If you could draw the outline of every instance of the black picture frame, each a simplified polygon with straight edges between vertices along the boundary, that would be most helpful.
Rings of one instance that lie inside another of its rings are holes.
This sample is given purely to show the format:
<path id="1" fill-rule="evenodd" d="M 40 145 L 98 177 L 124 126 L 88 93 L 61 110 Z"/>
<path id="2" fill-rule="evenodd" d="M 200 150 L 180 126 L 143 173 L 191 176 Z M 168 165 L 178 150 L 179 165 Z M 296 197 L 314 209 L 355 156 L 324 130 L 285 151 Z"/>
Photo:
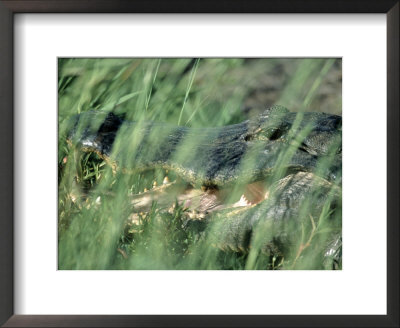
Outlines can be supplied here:
<path id="1" fill-rule="evenodd" d="M 171 1 L 161 0 L 106 0 L 78 1 L 74 0 L 0 1 L 0 151 L 0 246 L 0 323 L 6 327 L 142 327 L 165 326 L 188 327 L 206 326 L 287 327 L 399 327 L 399 147 L 399 1 L 393 0 L 273 0 L 269 1 L 251 0 L 209 0 L 195 1 L 175 0 Z M 156 316 L 134 315 L 92 315 L 14 315 L 14 303 L 13 290 L 14 282 L 13 257 L 14 173 L 14 155 L 13 74 L 13 16 L 18 13 L 384 13 L 387 17 L 387 243 L 387 315 L 326 315 L 295 315 L 291 316 L 273 315 L 240 316 L 206 315 L 186 316 L 162 315 Z"/>

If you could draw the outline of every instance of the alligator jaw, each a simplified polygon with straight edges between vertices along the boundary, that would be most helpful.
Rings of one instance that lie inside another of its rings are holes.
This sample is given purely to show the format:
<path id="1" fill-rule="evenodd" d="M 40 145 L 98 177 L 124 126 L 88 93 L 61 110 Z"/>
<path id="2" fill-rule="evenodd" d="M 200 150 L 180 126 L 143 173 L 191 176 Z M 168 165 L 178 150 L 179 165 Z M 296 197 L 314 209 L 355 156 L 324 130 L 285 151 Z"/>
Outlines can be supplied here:
<path id="1" fill-rule="evenodd" d="M 276 105 L 255 118 L 235 125 L 215 128 L 193 129 L 149 122 L 141 124 L 126 121 L 111 113 L 91 111 L 75 117 L 72 121 L 73 128 L 67 139 L 84 152 L 95 152 L 112 166 L 114 174 L 118 169 L 124 173 L 137 172 L 160 168 L 174 171 L 186 183 L 168 183 L 137 195 L 132 195 L 132 205 L 136 213 L 149 211 L 153 202 L 157 202 L 158 207 L 167 209 L 177 202 L 189 212 L 199 213 L 200 217 L 219 210 L 241 207 L 245 208 L 262 202 L 270 196 L 263 180 L 275 175 L 271 180 L 277 181 L 297 172 L 316 172 L 319 159 L 326 155 L 330 144 L 340 140 L 341 117 L 320 113 L 304 113 L 304 122 L 291 132 L 291 128 L 297 120 L 297 114 Z M 319 172 L 323 177 L 336 179 L 337 173 L 341 171 L 341 156 L 335 156 L 338 163 L 331 166 L 327 172 Z M 293 133 L 303 133 L 308 130 L 308 135 L 299 140 L 293 137 Z M 281 161 L 281 154 L 290 154 L 287 160 Z M 136 142 L 115 142 L 118 136 L 120 141 L 132 140 Z M 193 187 L 207 186 L 205 190 Z M 234 188 L 236 193 L 230 193 Z"/>
<path id="2" fill-rule="evenodd" d="M 251 207 L 259 203 L 267 198 L 269 194 L 262 183 L 258 182 L 243 186 L 243 193 L 236 199 L 228 201 L 230 189 L 195 188 L 184 183 L 176 181 L 163 183 L 161 186 L 155 186 L 150 190 L 146 190 L 142 193 L 131 195 L 131 202 L 134 212 L 131 218 L 135 222 L 139 213 L 145 213 L 149 212 L 153 203 L 156 202 L 159 209 L 171 212 L 177 204 L 183 207 L 190 219 L 202 219 L 213 212 L 241 207 Z M 169 181 L 165 177 L 163 181 Z"/>

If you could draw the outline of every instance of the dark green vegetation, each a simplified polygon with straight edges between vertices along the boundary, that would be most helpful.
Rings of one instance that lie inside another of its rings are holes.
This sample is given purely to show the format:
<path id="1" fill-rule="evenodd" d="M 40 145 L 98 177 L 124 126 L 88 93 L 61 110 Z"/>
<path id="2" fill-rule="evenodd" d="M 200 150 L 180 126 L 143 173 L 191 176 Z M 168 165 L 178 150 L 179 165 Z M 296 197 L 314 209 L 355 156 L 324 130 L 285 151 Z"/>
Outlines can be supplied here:
<path id="1" fill-rule="evenodd" d="M 243 86 L 243 78 L 258 80 L 258 86 L 267 83 L 258 72 L 273 76 L 277 67 L 295 67 L 292 78 L 283 83 L 281 101 L 289 91 L 299 98 L 299 110 L 318 102 L 318 89 L 328 77 L 341 69 L 335 60 L 159 60 L 100 60 L 60 60 L 59 91 L 60 140 L 59 145 L 59 268 L 64 269 L 300 269 L 341 268 L 341 248 L 340 178 L 341 158 L 341 119 L 336 116 L 321 114 L 293 114 L 279 107 L 259 115 L 257 106 L 243 107 L 256 99 L 257 87 Z M 71 117 L 78 112 L 86 112 L 75 127 L 75 137 L 69 138 L 75 148 L 65 145 L 71 130 Z M 111 111 L 137 123 L 119 124 L 120 116 L 107 115 Z M 336 81 L 335 89 L 340 102 L 340 81 Z M 249 116 L 250 121 L 222 128 L 215 128 L 243 121 Z M 168 183 L 163 179 L 166 174 L 174 182 Z M 145 188 L 150 189 L 156 183 L 162 186 L 143 192 Z M 85 154 L 80 150 L 85 150 L 96 151 Z M 105 117 L 112 124 L 103 124 Z M 276 79 L 282 81 L 282 72 Z"/>

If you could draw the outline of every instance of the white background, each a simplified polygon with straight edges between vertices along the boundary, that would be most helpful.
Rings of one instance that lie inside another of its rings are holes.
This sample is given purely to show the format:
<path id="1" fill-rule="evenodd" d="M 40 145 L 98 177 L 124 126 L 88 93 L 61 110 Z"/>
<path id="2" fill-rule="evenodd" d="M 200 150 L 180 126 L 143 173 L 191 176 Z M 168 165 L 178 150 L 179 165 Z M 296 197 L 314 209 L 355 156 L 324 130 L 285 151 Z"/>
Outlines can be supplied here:
<path id="1" fill-rule="evenodd" d="M 20 14 L 15 17 L 15 161 L 16 165 L 15 202 L 15 310 L 17 314 L 386 314 L 386 19 L 384 15 L 206 15 L 50 15 Z M 343 229 L 344 247 L 343 270 L 336 272 L 290 271 L 281 272 L 173 271 L 57 271 L 57 56 L 194 57 L 213 56 L 224 57 L 343 57 Z"/>

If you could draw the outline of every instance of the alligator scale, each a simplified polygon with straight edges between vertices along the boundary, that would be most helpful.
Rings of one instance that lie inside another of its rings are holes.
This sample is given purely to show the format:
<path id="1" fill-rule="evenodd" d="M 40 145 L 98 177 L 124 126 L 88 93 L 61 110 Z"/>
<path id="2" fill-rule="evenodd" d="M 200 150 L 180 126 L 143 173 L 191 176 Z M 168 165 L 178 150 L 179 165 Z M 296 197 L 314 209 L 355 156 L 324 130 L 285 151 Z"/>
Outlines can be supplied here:
<path id="1" fill-rule="evenodd" d="M 262 243 L 262 249 L 267 253 L 282 252 L 286 243 L 292 242 L 285 229 L 287 225 L 302 225 L 306 217 L 314 228 L 322 213 L 328 213 L 335 231 L 325 241 L 322 257 L 338 260 L 338 251 L 341 246 L 341 117 L 323 113 L 308 112 L 297 114 L 275 105 L 256 117 L 241 123 L 222 127 L 192 128 L 153 122 L 132 122 L 112 113 L 89 111 L 76 116 L 70 122 L 68 141 L 76 150 L 84 152 L 95 152 L 112 166 L 114 171 L 130 173 L 159 169 L 174 173 L 179 179 L 171 182 L 166 178 L 163 185 L 136 195 L 132 195 L 133 219 L 137 213 L 149 211 L 154 201 L 165 212 L 176 202 L 186 207 L 187 227 L 206 234 L 211 242 L 221 249 L 245 253 L 256 242 Z M 308 206 L 308 213 L 303 213 L 306 202 L 311 202 Z"/>

